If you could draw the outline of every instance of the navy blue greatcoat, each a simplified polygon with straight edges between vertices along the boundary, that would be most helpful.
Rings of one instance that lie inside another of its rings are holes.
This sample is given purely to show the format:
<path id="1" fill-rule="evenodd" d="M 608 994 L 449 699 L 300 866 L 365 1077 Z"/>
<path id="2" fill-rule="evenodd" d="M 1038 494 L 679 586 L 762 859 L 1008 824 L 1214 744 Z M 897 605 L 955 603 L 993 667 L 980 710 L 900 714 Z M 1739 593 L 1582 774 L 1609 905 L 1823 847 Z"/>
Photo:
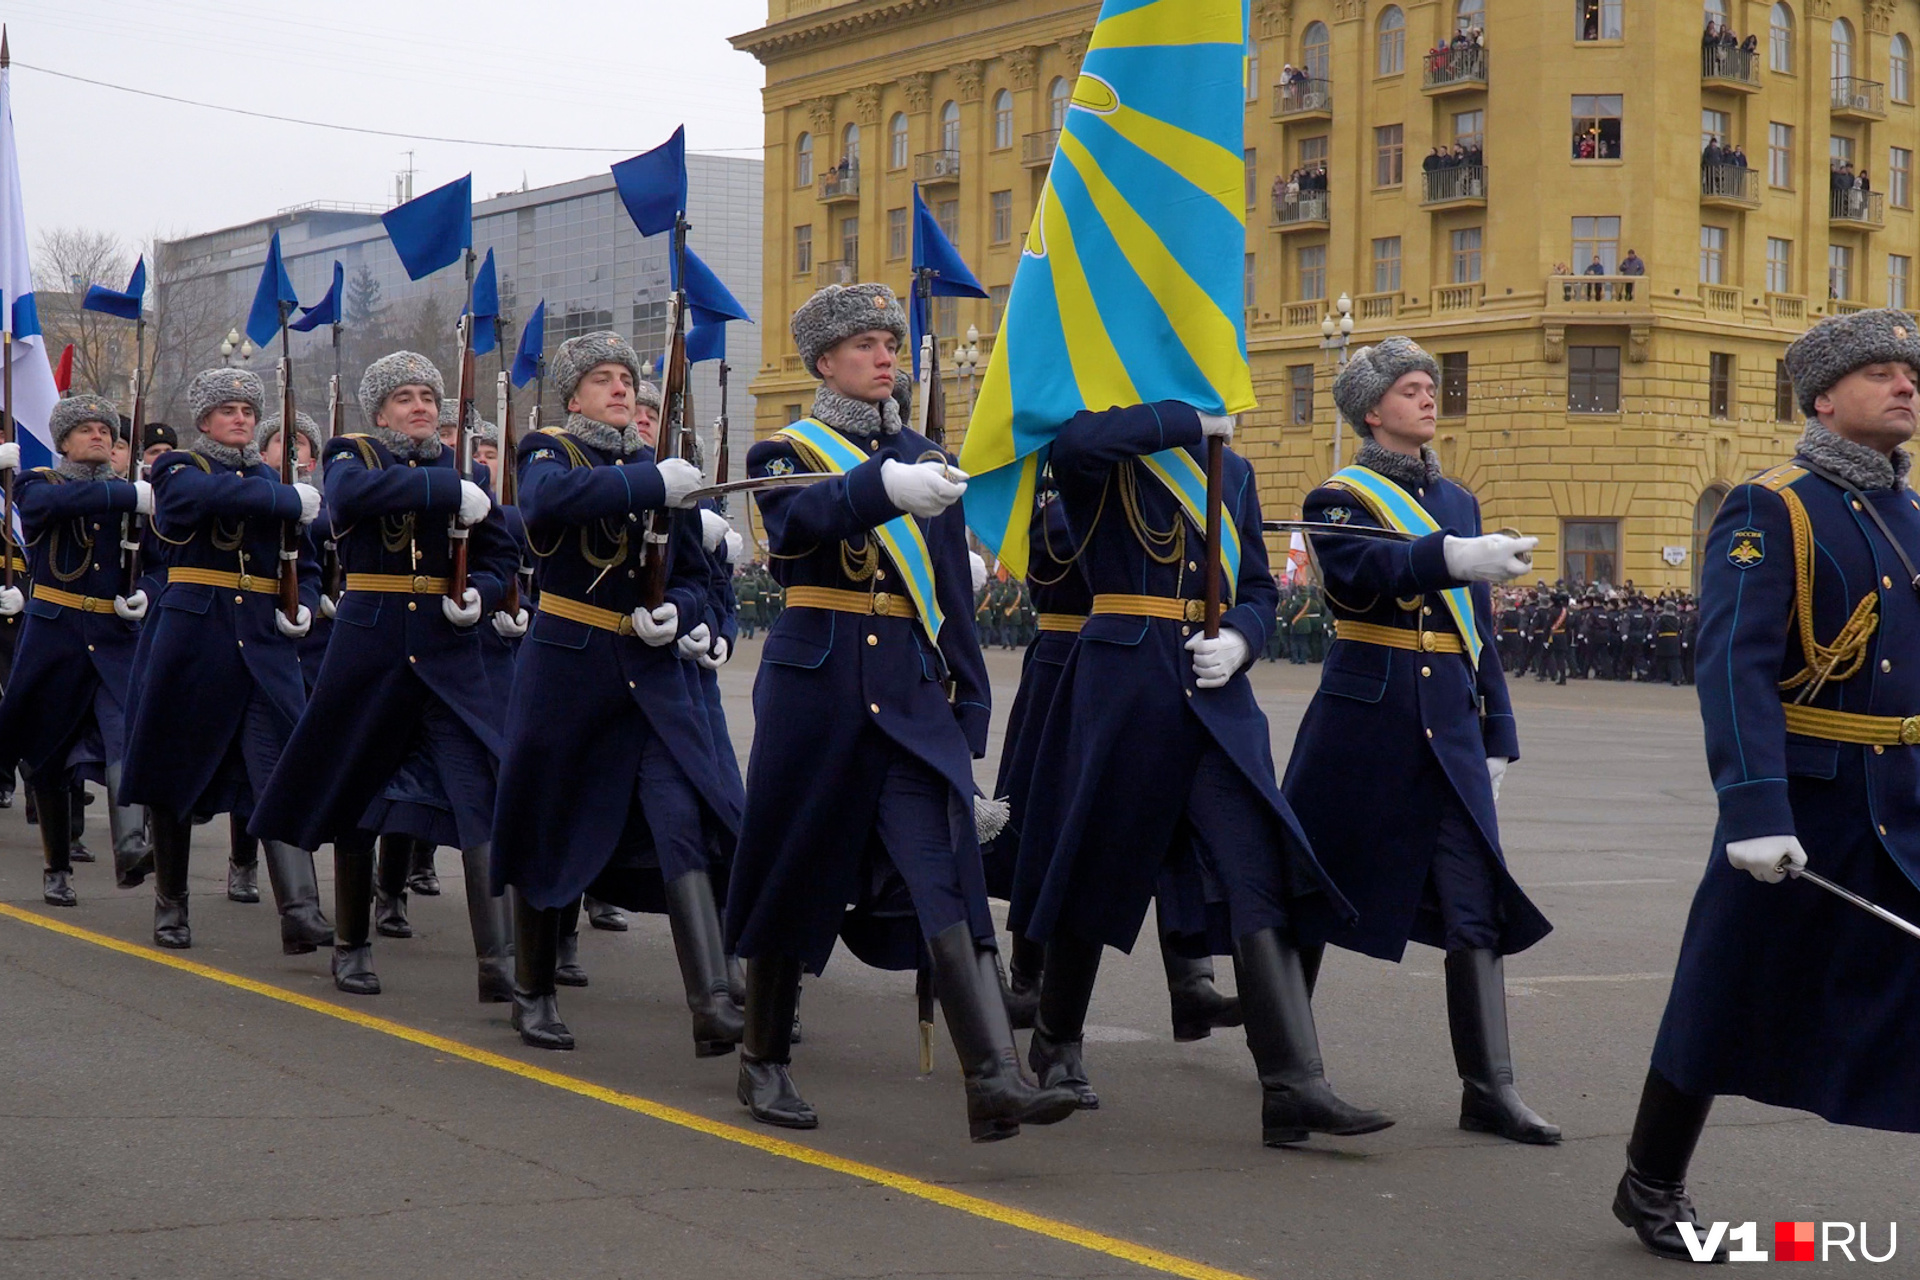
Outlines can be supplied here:
<path id="1" fill-rule="evenodd" d="M 1164 870 L 1191 846 L 1223 891 L 1233 939 L 1267 928 L 1290 928 L 1311 941 L 1351 914 L 1321 868 L 1275 780 L 1268 725 L 1242 669 L 1219 689 L 1198 689 L 1185 645 L 1199 626 L 1170 619 L 1107 612 L 1089 618 L 1061 674 L 1033 769 L 1009 924 L 1039 942 L 1058 931 L 1130 951 Z M 1092 593 L 1201 600 L 1205 538 L 1169 491 L 1137 459 L 1170 448 L 1184 448 L 1203 464 L 1206 453 L 1198 413 L 1184 403 L 1161 403 L 1079 414 L 1062 427 L 1052 447 L 1051 466 Z M 1243 553 L 1232 602 L 1220 621 L 1246 638 L 1250 663 L 1265 649 L 1279 593 L 1267 564 L 1252 466 L 1230 450 L 1224 462 L 1225 517 L 1239 530 Z M 1184 529 L 1184 552 L 1163 565 L 1145 547 L 1125 509 L 1136 500 L 1140 523 L 1156 533 Z"/>
<path id="2" fill-rule="evenodd" d="M 994 939 L 972 810 L 972 761 L 985 753 L 991 695 L 975 629 L 964 514 L 957 503 L 932 521 L 917 520 L 928 549 L 944 623 L 935 645 L 917 618 L 852 614 L 788 604 L 767 634 L 754 690 L 755 734 L 748 765 L 747 807 L 735 862 L 726 922 L 730 950 L 744 957 L 788 954 L 820 973 L 840 936 L 863 962 L 891 969 L 917 965 L 921 940 L 964 920 L 982 946 Z M 772 488 L 757 493 L 776 579 L 786 591 L 805 585 L 855 592 L 905 593 L 897 571 L 870 531 L 902 514 L 886 496 L 880 470 L 888 459 L 910 465 L 938 448 L 909 429 L 854 440 L 870 456 L 844 474 L 801 488 Z M 751 477 L 811 468 L 785 440 L 756 443 L 746 462 Z M 857 580 L 846 571 L 870 549 L 878 556 L 872 579 Z"/>
<path id="3" fill-rule="evenodd" d="M 1470 944 L 1511 954 L 1528 948 L 1552 930 L 1503 865 L 1487 757 L 1519 758 L 1518 738 L 1493 630 L 1489 587 L 1471 586 L 1474 624 L 1484 645 L 1477 669 L 1465 655 L 1419 652 L 1334 638 L 1322 667 L 1320 684 L 1298 731 L 1283 787 L 1322 862 L 1360 914 L 1358 923 L 1328 940 L 1379 959 L 1399 961 L 1408 941 L 1449 946 L 1448 917 L 1456 921 L 1453 943 L 1462 943 L 1461 916 L 1475 921 Z M 1462 585 L 1446 572 L 1444 538 L 1481 534 L 1479 503 L 1469 491 L 1445 478 L 1410 494 L 1441 529 L 1414 542 L 1315 534 L 1312 542 L 1332 618 L 1414 631 L 1420 629 L 1460 637 L 1440 591 Z M 1303 511 L 1308 522 L 1377 524 L 1355 494 L 1323 485 L 1309 494 Z"/>
<path id="4" fill-rule="evenodd" d="M 1810 519 L 1813 543 L 1813 628 L 1816 644 L 1829 645 L 1863 599 L 1874 598 L 1878 619 L 1854 675 L 1828 681 L 1809 701 L 1813 708 L 1882 717 L 1920 714 L 1920 602 L 1894 547 L 1840 486 L 1788 464 L 1734 489 L 1720 508 L 1703 550 L 1697 681 L 1719 818 L 1708 866 L 1693 903 L 1652 1063 L 1671 1082 L 1693 1095 L 1730 1094 L 1813 1112 L 1837 1123 L 1920 1132 L 1920 943 L 1807 883 L 1763 884 L 1725 861 L 1726 843 L 1765 836 L 1798 835 L 1811 869 L 1913 921 L 1920 914 L 1920 745 L 1861 745 L 1788 731 L 1783 707 L 1805 688 L 1779 689 L 1808 666 L 1794 612 L 1795 556 L 1786 492 L 1796 495 Z M 1915 563 L 1920 563 L 1920 498 L 1904 486 L 1864 494 Z"/>
<path id="5" fill-rule="evenodd" d="M 238 469 L 200 454 L 177 451 L 160 456 L 152 466 L 155 534 L 166 543 L 169 580 L 149 607 L 130 685 L 122 802 L 160 808 L 179 815 L 250 814 L 304 706 L 305 693 L 297 645 L 276 628 L 277 594 L 171 580 L 180 568 L 272 578 L 278 573 L 281 530 L 302 514 L 299 496 L 264 463 Z M 309 552 L 298 563 L 301 603 L 317 613 L 319 574 Z"/>

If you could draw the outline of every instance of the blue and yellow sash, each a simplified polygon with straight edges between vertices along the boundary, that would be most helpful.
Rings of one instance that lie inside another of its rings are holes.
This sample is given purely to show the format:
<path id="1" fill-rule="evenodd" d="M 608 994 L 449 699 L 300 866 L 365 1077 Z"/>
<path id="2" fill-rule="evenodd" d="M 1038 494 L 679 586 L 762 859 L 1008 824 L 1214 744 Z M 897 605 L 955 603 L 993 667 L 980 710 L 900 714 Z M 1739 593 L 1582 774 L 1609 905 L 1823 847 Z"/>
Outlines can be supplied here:
<path id="1" fill-rule="evenodd" d="M 1172 448 L 1141 457 L 1140 461 L 1168 490 L 1203 534 L 1207 525 L 1207 477 L 1205 468 L 1184 448 Z M 1242 555 L 1240 534 L 1231 511 L 1223 500 L 1222 527 L 1222 599 L 1230 605 L 1234 598 Z"/>
<path id="2" fill-rule="evenodd" d="M 904 514 L 876 528 L 873 532 L 903 580 L 930 640 L 937 644 L 944 619 L 937 598 L 932 561 L 922 533 L 913 518 Z M 837 431 L 816 419 L 808 418 L 794 422 L 774 434 L 774 438 L 785 440 L 804 454 L 811 469 L 842 475 L 867 460 L 867 456 Z"/>
<path id="3" fill-rule="evenodd" d="M 1424 536 L 1440 531 L 1440 527 L 1420 504 L 1392 480 L 1370 469 L 1358 465 L 1344 468 L 1328 481 L 1328 486 L 1353 492 L 1383 525 L 1417 537 Z M 1476 668 L 1483 644 L 1477 628 L 1470 591 L 1463 587 L 1448 589 L 1441 593 L 1464 643 L 1470 661 Z"/>

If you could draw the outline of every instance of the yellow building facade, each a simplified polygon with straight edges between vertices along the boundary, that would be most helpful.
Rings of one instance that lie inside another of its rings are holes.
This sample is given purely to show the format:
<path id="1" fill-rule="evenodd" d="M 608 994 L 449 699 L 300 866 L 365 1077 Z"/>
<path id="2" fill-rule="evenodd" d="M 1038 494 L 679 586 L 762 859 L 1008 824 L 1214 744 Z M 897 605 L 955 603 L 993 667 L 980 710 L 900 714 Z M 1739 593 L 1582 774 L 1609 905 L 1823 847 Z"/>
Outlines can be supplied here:
<path id="1" fill-rule="evenodd" d="M 1340 357 L 1337 299 L 1350 298 L 1353 347 L 1395 332 L 1411 335 L 1444 364 L 1439 449 L 1446 470 L 1478 493 L 1488 521 L 1539 535 L 1541 576 L 1686 589 L 1696 580 L 1699 536 L 1725 488 L 1788 454 L 1801 428 L 1779 362 L 1792 337 L 1829 314 L 1871 306 L 1915 306 L 1914 152 L 1920 145 L 1915 89 L 1920 0 L 1254 0 L 1247 113 L 1247 334 L 1259 408 L 1245 417 L 1235 445 L 1255 463 L 1269 515 L 1288 514 L 1358 441 L 1337 427 L 1329 389 Z M 821 284 L 867 278 L 907 288 L 914 180 L 994 299 L 951 303 L 936 319 L 949 348 L 973 326 L 988 351 L 1098 4 L 1060 0 L 769 0 L 769 24 L 734 41 L 765 64 L 765 347 L 753 387 L 763 436 L 805 409 L 813 393 L 783 320 Z M 957 446 L 973 387 L 949 380 L 949 447 Z M 1704 43 L 1709 18 L 1750 46 Z M 1459 146 L 1442 168 L 1425 158 Z"/>

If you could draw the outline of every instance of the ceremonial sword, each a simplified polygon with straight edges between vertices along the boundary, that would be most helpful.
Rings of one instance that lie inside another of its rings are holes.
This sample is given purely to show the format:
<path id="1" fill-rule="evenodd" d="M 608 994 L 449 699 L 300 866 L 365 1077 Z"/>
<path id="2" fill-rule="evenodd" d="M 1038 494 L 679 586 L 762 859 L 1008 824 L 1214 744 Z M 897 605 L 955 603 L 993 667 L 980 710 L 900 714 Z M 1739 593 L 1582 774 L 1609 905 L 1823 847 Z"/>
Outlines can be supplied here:
<path id="1" fill-rule="evenodd" d="M 688 495 L 688 501 L 693 502 L 733 493 L 757 491 L 764 489 L 807 485 L 823 480 L 835 478 L 835 473 L 815 472 L 794 472 L 786 474 L 752 477 L 730 482 L 715 484 L 697 489 Z"/>
<path id="2" fill-rule="evenodd" d="M 1351 525 L 1299 520 L 1263 520 L 1263 531 L 1271 533 L 1291 533 L 1347 535 L 1411 542 L 1428 535 L 1413 534 L 1389 527 L 1373 525 Z M 1519 538 L 1524 536 L 1515 528 L 1505 527 L 1494 531 L 1508 537 Z M 1518 558 L 1525 564 L 1532 565 L 1532 552 L 1522 552 Z"/>
<path id="3" fill-rule="evenodd" d="M 1895 927 L 1916 939 L 1920 939 L 1920 926 L 1893 912 L 1807 869 L 1792 867 L 1784 855 L 1777 869 L 1796 879 L 1804 880 Z"/>

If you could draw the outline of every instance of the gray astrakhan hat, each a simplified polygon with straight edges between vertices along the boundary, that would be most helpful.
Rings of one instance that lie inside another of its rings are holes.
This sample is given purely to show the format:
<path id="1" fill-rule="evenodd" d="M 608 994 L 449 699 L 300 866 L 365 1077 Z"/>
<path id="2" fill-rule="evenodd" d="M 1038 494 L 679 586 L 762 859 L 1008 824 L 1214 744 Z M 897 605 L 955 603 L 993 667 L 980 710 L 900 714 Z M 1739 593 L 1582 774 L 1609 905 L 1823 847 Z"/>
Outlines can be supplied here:
<path id="1" fill-rule="evenodd" d="M 1370 436 L 1371 430 L 1365 420 L 1400 378 L 1411 372 L 1424 371 L 1438 383 L 1440 373 L 1436 361 L 1412 340 L 1403 336 L 1393 336 L 1355 353 L 1335 381 L 1333 391 L 1335 402 L 1343 417 L 1363 436 Z"/>
<path id="2" fill-rule="evenodd" d="M 1815 414 L 1814 402 L 1848 374 L 1869 364 L 1900 361 L 1920 372 L 1920 322 L 1903 310 L 1884 308 L 1831 317 L 1813 326 L 1787 348 L 1785 360 L 1801 410 L 1810 417 Z"/>
<path id="3" fill-rule="evenodd" d="M 840 342 L 859 333 L 877 330 L 892 332 L 903 347 L 910 339 L 905 311 L 889 286 L 881 283 L 860 283 L 848 286 L 829 285 L 819 290 L 794 313 L 791 327 L 804 367 L 817 378 L 816 360 Z"/>

